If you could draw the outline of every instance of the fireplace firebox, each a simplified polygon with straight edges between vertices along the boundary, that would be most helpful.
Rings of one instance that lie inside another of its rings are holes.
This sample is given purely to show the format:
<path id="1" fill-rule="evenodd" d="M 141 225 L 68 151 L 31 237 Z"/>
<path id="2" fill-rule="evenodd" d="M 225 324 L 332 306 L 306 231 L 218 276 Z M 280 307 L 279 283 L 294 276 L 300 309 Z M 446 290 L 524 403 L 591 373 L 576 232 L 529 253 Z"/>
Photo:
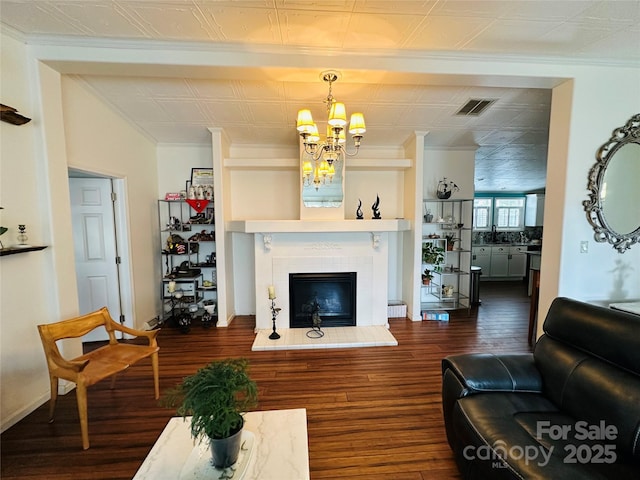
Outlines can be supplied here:
<path id="1" fill-rule="evenodd" d="M 289 273 L 290 322 L 290 328 L 300 328 L 350 326 L 356 326 L 356 288 L 357 272 L 336 272 L 334 273 Z M 318 325 L 316 324 L 318 320 L 322 322 Z"/>

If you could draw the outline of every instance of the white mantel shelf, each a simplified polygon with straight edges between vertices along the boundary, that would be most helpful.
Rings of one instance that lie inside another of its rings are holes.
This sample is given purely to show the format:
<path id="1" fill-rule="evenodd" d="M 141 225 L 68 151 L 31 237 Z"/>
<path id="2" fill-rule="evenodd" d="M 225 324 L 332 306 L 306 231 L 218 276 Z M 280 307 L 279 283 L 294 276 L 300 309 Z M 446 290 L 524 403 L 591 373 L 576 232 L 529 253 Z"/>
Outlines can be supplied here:
<path id="1" fill-rule="evenodd" d="M 225 158 L 223 167 L 236 170 L 249 169 L 286 169 L 295 170 L 300 168 L 300 160 L 297 158 L 276 158 L 272 159 L 258 158 Z M 405 158 L 355 158 L 353 159 L 349 158 L 345 165 L 347 170 L 405 170 L 412 167 L 412 160 Z"/>
<path id="2" fill-rule="evenodd" d="M 240 220 L 227 222 L 227 231 L 242 233 L 333 233 L 356 232 L 391 232 L 408 231 L 411 227 L 409 220 L 402 219 L 358 220 L 351 220 L 271 220 Z"/>

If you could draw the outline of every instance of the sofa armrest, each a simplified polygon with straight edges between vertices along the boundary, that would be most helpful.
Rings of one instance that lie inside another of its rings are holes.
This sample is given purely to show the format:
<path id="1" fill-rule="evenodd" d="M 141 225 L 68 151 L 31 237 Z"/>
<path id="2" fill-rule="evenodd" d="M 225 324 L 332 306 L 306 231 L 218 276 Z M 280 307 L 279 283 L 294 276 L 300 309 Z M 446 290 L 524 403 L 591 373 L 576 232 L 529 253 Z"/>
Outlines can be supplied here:
<path id="1" fill-rule="evenodd" d="M 523 392 L 542 393 L 542 378 L 534 363 L 533 354 L 505 354 L 501 355 L 487 354 L 463 354 L 445 357 L 442 362 L 442 368 L 443 376 L 448 370 L 453 373 L 465 390 L 465 395 L 476 392 L 489 392 L 493 391 L 512 392 Z"/>

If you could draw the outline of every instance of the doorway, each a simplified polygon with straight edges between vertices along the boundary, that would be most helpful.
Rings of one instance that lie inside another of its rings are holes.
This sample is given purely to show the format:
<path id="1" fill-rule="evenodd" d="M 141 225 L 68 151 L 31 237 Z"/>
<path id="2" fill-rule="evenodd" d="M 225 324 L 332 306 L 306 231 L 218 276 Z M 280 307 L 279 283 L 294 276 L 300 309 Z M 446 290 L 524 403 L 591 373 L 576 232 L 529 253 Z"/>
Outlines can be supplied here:
<path id="1" fill-rule="evenodd" d="M 125 223 L 124 179 L 111 178 L 69 169 L 70 202 L 71 206 L 75 264 L 80 315 L 86 314 L 106 306 L 113 319 L 129 327 L 133 327 L 132 302 L 130 293 L 130 274 L 126 222 Z M 82 337 L 83 342 L 103 341 L 108 339 L 106 332 L 98 330 Z"/>

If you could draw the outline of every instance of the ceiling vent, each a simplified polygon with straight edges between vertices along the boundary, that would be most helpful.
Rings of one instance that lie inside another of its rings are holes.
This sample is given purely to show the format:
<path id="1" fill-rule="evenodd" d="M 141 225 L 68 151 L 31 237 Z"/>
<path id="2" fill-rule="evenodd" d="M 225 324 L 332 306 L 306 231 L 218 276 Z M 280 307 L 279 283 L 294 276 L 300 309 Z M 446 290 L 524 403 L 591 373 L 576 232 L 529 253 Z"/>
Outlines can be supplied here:
<path id="1" fill-rule="evenodd" d="M 456 114 L 462 116 L 478 116 L 486 110 L 496 100 L 488 99 L 471 99 L 464 105 L 461 108 Z"/>

